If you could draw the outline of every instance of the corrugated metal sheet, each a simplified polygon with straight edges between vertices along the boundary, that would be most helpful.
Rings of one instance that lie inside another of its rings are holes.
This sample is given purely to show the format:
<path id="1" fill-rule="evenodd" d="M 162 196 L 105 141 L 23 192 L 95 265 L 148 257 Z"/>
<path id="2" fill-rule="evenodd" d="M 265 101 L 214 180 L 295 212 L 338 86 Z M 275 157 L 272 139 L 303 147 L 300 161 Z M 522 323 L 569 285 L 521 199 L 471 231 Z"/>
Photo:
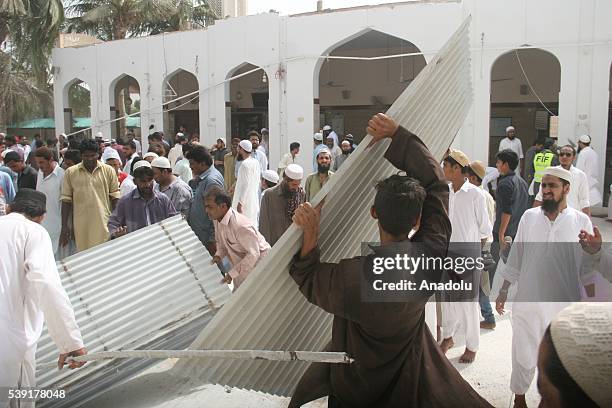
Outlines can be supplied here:
<path id="1" fill-rule="evenodd" d="M 77 321 L 89 352 L 141 348 L 182 349 L 188 346 L 221 306 L 226 302 L 230 295 L 227 285 L 220 284 L 221 275 L 216 265 L 211 265 L 211 257 L 185 221 L 179 215 L 64 259 L 58 263 L 60 277 L 73 305 Z M 70 387 L 67 400 L 46 402 L 44 406 L 77 406 L 114 384 L 154 363 L 155 360 L 109 360 L 89 363 L 79 370 L 61 370 L 45 367 L 36 373 L 39 387 Z M 37 363 L 57 360 L 57 349 L 46 330 L 38 344 Z"/>
<path id="2" fill-rule="evenodd" d="M 331 339 L 331 316 L 306 301 L 289 275 L 288 266 L 301 245 L 301 230 L 293 224 L 227 304 L 215 317 L 190 348 L 260 349 L 281 350 L 321 350 Z M 441 158 L 463 122 L 472 102 L 472 94 L 468 29 L 469 17 L 439 52 L 391 107 L 387 113 L 406 128 L 419 136 L 429 147 L 435 156 Z M 374 196 L 373 183 L 388 176 L 397 170 L 383 158 L 390 141 L 381 142 L 370 149 L 365 148 L 372 137 L 368 136 L 313 200 L 314 205 L 327 196 L 322 212 L 320 240 L 323 261 L 334 262 L 359 254 L 361 242 L 378 240 L 376 223 L 368 215 Z M 282 395 L 290 395 L 307 366 L 307 363 L 283 363 L 259 361 L 200 360 L 196 361 L 180 361 L 173 370 L 173 374 L 199 378 L 203 381 L 262 391 Z"/>

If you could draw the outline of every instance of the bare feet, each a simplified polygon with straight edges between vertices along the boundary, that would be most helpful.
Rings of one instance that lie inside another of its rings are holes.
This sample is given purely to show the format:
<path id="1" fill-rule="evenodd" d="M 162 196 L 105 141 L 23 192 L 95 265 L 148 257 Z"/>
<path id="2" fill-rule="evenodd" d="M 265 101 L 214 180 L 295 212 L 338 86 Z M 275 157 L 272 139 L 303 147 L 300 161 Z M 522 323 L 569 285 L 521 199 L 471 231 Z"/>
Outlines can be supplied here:
<path id="1" fill-rule="evenodd" d="M 475 351 L 471 351 L 467 348 L 466 348 L 463 354 L 459 359 L 459 363 L 472 363 L 475 359 L 476 353 Z"/>
<path id="2" fill-rule="evenodd" d="M 514 408 L 527 408 L 526 400 L 524 395 L 515 394 L 514 404 Z"/>
<path id="3" fill-rule="evenodd" d="M 491 330 L 495 329 L 496 325 L 496 323 L 495 322 L 489 323 L 490 322 L 481 321 L 480 324 L 480 328 L 483 329 Z"/>
<path id="4" fill-rule="evenodd" d="M 446 354 L 448 350 L 452 348 L 454 346 L 454 342 L 452 337 L 450 337 L 445 339 L 444 339 L 440 345 L 440 347 L 443 353 Z"/>

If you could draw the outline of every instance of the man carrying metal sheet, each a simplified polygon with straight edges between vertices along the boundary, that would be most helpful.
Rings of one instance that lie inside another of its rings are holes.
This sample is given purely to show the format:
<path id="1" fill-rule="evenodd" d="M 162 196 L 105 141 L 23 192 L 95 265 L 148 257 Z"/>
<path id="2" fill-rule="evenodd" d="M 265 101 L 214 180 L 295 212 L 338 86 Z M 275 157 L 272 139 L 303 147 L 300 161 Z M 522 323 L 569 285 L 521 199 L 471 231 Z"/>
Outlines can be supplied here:
<path id="1" fill-rule="evenodd" d="M 388 407 L 405 406 L 452 407 L 459 406 L 482 407 L 491 406 L 473 390 L 441 352 L 425 323 L 425 306 L 432 291 L 416 291 L 410 302 L 365 302 L 362 297 L 363 278 L 370 255 L 341 260 L 338 264 L 322 263 L 319 259 L 318 241 L 320 209 L 305 203 L 296 211 L 294 222 L 304 230 L 302 247 L 291 265 L 290 274 L 309 301 L 334 315 L 331 343 L 326 347 L 326 351 L 346 351 L 356 362 L 345 366 L 318 364 L 312 364 L 298 384 L 289 407 L 296 407 L 324 396 L 329 396 L 329 406 L 349 406 Z M 443 256 L 451 234 L 451 227 L 448 215 L 449 190 L 438 162 L 419 138 L 398 125 L 389 117 L 381 113 L 374 116 L 369 122 L 367 130 L 375 143 L 385 138 L 393 139 L 385 155 L 392 164 L 409 175 L 393 175 L 379 183 L 370 215 L 378 221 L 381 245 L 374 252 L 403 247 L 409 254 L 414 244 L 431 251 L 431 255 Z"/>
<path id="2" fill-rule="evenodd" d="M 47 231 L 40 224 L 45 215 L 46 199 L 43 193 L 29 189 L 21 189 L 9 206 L 9 214 L 0 218 L 0 310 L 0 390 L 4 387 L 15 390 L 27 387 L 34 387 L 36 382 L 36 364 L 35 360 L 36 346 L 46 320 L 49 333 L 60 350 L 58 365 L 61 369 L 67 357 L 87 354 L 75 319 L 73 309 L 59 277 L 54 258 L 51 240 Z M 28 406 L 16 399 L 10 399 L 10 406 Z M 71 361 L 70 367 L 75 368 L 84 364 Z M 7 401 L 0 399 L 0 407 L 4 407 Z"/>

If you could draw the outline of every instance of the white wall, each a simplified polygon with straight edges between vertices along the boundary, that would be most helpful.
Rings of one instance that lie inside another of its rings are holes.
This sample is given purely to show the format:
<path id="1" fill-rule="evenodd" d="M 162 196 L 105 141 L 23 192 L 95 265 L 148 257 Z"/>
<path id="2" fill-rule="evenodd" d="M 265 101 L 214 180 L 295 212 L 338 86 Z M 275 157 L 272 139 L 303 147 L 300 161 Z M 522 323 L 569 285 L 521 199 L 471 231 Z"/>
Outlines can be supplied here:
<path id="1" fill-rule="evenodd" d="M 273 14 L 263 14 L 219 21 L 209 29 L 174 33 L 76 48 L 54 49 L 53 64 L 56 68 L 54 100 L 57 132 L 63 132 L 64 86 L 77 77 L 91 84 L 93 132 L 109 132 L 109 87 L 114 80 L 124 74 L 133 76 L 141 86 L 142 133 L 146 135 L 149 124 L 162 128 L 163 78 L 180 68 L 195 74 L 200 90 L 200 128 L 203 142 L 209 146 L 217 136 L 226 133 L 226 87 L 223 82 L 235 68 L 246 62 L 263 67 L 268 75 L 269 93 L 270 162 L 273 167 L 292 140 L 302 142 L 301 164 L 309 168 L 312 146 L 312 134 L 318 124 L 317 107 L 314 102 L 318 95 L 320 56 L 328 54 L 339 45 L 369 30 L 377 30 L 409 41 L 424 52 L 428 61 L 468 15 L 472 15 L 471 39 L 474 104 L 456 140 L 456 145 L 471 157 L 486 160 L 489 140 L 489 122 L 492 66 L 499 57 L 515 48 L 526 44 L 548 51 L 559 60 L 561 74 L 559 98 L 560 142 L 575 140 L 580 133 L 589 132 L 593 138 L 593 146 L 597 152 L 605 152 L 608 115 L 610 65 L 612 60 L 612 25 L 608 22 L 612 11 L 612 2 L 605 0 L 466 0 L 390 4 L 367 8 L 284 17 Z M 548 77 L 533 73 L 538 81 L 546 81 Z M 601 177 L 603 181 L 604 162 L 601 158 Z"/>

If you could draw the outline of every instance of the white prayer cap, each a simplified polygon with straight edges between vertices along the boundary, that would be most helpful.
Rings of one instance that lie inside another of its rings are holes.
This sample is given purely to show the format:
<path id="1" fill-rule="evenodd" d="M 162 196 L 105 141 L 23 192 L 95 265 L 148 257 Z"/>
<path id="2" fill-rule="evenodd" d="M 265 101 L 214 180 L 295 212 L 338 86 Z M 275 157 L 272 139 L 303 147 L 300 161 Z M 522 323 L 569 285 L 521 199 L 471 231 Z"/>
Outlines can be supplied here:
<path id="1" fill-rule="evenodd" d="M 510 130 L 514 130 L 516 129 L 512 126 L 508 126 L 506 129 L 506 133 L 510 131 Z"/>
<path id="2" fill-rule="evenodd" d="M 279 177 L 277 172 L 273 170 L 265 170 L 262 175 L 263 178 L 268 181 L 276 184 L 277 183 L 279 182 Z"/>
<path id="3" fill-rule="evenodd" d="M 550 167 L 547 167 L 544 171 L 543 175 L 548 175 L 557 177 L 561 179 L 565 180 L 571 184 L 572 180 L 572 177 L 571 172 L 565 169 L 561 166 L 554 166 Z"/>
<path id="4" fill-rule="evenodd" d="M 285 175 L 289 178 L 295 180 L 301 180 L 303 177 L 303 169 L 300 165 L 296 164 L 290 164 L 285 168 L 284 175 Z"/>
<path id="5" fill-rule="evenodd" d="M 261 133 L 268 133 L 268 129 L 266 128 L 262 128 L 260 132 Z"/>
<path id="6" fill-rule="evenodd" d="M 184 134 L 181 132 L 179 132 L 175 134 L 177 135 L 175 136 L 180 137 L 184 137 Z"/>
<path id="7" fill-rule="evenodd" d="M 331 130 L 332 130 L 331 126 L 329 125 L 325 125 L 323 128 L 324 131 Z"/>
<path id="8" fill-rule="evenodd" d="M 149 157 L 152 157 L 154 159 L 159 157 L 158 154 L 157 154 L 153 152 L 148 152 L 144 154 L 143 159 L 145 159 Z"/>
<path id="9" fill-rule="evenodd" d="M 580 142 L 587 144 L 591 143 L 591 137 L 589 135 L 585 134 L 579 137 L 579 139 Z"/>
<path id="10" fill-rule="evenodd" d="M 152 168 L 151 163 L 150 163 L 146 160 L 140 160 L 135 163 L 134 162 L 133 168 L 132 170 L 134 171 L 139 168 L 142 167 L 147 167 Z"/>
<path id="11" fill-rule="evenodd" d="M 612 377 L 612 320 L 612 306 L 608 303 L 577 302 L 561 311 L 551 323 L 550 328 L 552 342 L 562 364 L 566 371 L 582 390 L 600 407 L 612 406 L 612 395 L 609 382 Z"/>
<path id="12" fill-rule="evenodd" d="M 329 149 L 325 148 L 320 151 L 319 152 L 316 157 L 317 158 L 322 154 L 324 153 L 330 155 L 331 157 L 331 151 Z"/>
<path id="13" fill-rule="evenodd" d="M 315 133 L 313 137 L 314 139 L 314 140 L 318 141 L 322 141 L 323 140 L 323 136 L 322 133 L 316 132 L 318 133 Z"/>
<path id="14" fill-rule="evenodd" d="M 249 153 L 252 152 L 252 145 L 250 141 L 248 140 L 241 140 L 239 144 L 240 147 Z"/>
<path id="15" fill-rule="evenodd" d="M 341 143 L 342 146 L 348 146 L 350 147 L 351 145 L 349 141 L 347 140 L 343 140 Z"/>
<path id="16" fill-rule="evenodd" d="M 104 150 L 101 158 L 103 163 L 105 163 L 110 159 L 115 159 L 121 161 L 118 151 L 111 147 L 106 147 Z"/>
<path id="17" fill-rule="evenodd" d="M 64 133 L 60 133 L 60 135 L 58 136 L 66 137 L 68 136 Z"/>
<path id="18" fill-rule="evenodd" d="M 103 138 L 103 133 L 101 132 L 97 132 L 96 137 L 97 138 Z"/>
<path id="19" fill-rule="evenodd" d="M 154 167 L 164 169 L 172 169 L 172 167 L 170 161 L 165 157 L 156 157 L 151 163 L 151 167 Z"/>

